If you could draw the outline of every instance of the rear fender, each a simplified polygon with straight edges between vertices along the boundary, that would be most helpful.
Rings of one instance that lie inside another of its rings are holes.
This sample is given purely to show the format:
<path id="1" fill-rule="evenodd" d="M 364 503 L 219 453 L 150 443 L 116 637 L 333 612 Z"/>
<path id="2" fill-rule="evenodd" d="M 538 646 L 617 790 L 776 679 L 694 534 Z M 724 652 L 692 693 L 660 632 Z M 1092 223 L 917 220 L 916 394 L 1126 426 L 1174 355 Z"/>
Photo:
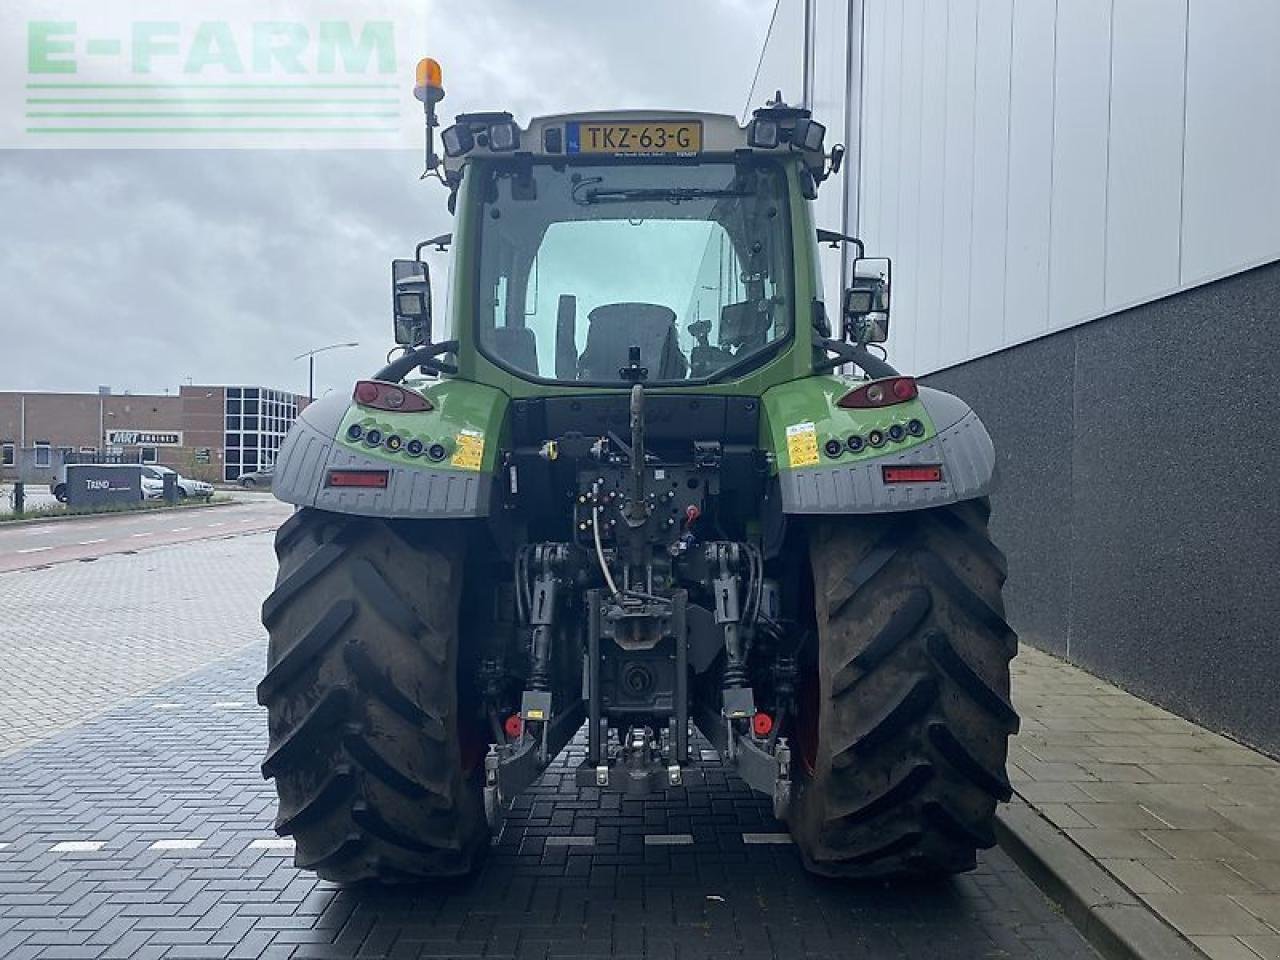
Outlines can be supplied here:
<path id="1" fill-rule="evenodd" d="M 357 405 L 346 396 L 332 395 L 319 399 L 303 410 L 278 453 L 273 487 L 274 496 L 286 502 L 340 513 L 393 518 L 463 518 L 489 515 L 500 435 L 506 412 L 507 396 L 494 388 L 458 379 L 420 385 L 417 391 L 432 404 L 432 410 L 411 413 L 376 410 Z M 331 487 L 328 479 L 333 470 L 384 470 L 388 472 L 386 488 Z"/>
<path id="2" fill-rule="evenodd" d="M 817 376 L 782 384 L 763 394 L 762 444 L 773 451 L 784 514 L 862 514 L 922 509 L 989 495 L 995 480 L 995 454 L 990 435 L 975 413 L 961 399 L 921 385 L 917 399 L 876 409 L 843 409 L 836 404 L 843 395 L 867 381 L 838 376 Z M 937 482 L 887 483 L 884 466 L 939 465 L 943 479 Z M 867 441 L 875 430 L 886 439 L 877 447 Z M 903 428 L 902 440 L 890 440 L 891 427 Z M 851 449 L 850 437 L 861 438 L 861 449 Z M 907 430 L 913 425 L 918 435 Z"/>

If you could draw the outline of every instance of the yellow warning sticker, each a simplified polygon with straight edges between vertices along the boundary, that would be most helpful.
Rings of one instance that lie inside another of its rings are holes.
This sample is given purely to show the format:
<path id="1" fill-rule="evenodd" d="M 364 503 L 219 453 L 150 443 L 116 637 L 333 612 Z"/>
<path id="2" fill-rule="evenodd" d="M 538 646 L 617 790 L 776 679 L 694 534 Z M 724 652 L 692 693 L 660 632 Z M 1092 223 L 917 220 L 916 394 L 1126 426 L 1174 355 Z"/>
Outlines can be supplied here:
<path id="1" fill-rule="evenodd" d="M 456 448 L 450 462 L 452 466 L 467 470 L 480 471 L 484 450 L 484 436 L 482 432 L 471 430 L 461 430 L 456 437 Z"/>
<path id="2" fill-rule="evenodd" d="M 791 468 L 803 467 L 816 464 L 820 461 L 815 424 L 811 421 L 791 425 L 786 428 L 788 461 Z"/>

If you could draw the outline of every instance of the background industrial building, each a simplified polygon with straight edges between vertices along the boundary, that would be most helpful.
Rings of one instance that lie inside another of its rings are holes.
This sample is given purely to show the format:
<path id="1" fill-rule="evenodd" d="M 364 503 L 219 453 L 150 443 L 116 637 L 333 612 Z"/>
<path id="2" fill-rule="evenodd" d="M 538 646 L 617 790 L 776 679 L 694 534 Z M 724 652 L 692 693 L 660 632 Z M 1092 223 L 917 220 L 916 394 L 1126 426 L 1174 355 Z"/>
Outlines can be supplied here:
<path id="1" fill-rule="evenodd" d="M 1280 712 L 1277 708 L 1280 530 L 1274 474 L 1280 457 L 1280 162 L 1280 113 L 1271 101 L 1280 84 L 1280 4 L 1267 0 L 780 0 L 746 110 L 778 91 L 807 105 L 849 151 L 844 182 L 823 188 L 820 225 L 860 235 L 869 254 L 893 257 L 891 360 L 972 403 L 998 444 L 1001 486 L 994 498 L 994 532 L 1009 558 L 1008 613 L 1024 640 L 1072 660 L 1169 707 L 1276 753 L 1280 750 Z M 828 303 L 833 303 L 849 264 L 824 250 Z"/>
<path id="2" fill-rule="evenodd" d="M 276 452 L 307 399 L 286 391 L 254 386 L 188 385 L 169 395 L 115 394 L 103 387 L 98 394 L 26 392 L 0 392 L 0 481 L 15 464 L 21 450 L 31 450 L 36 465 L 55 465 L 61 452 L 90 456 L 105 455 L 131 461 L 163 464 L 190 476 L 213 481 L 234 481 L 243 472 L 274 465 Z"/>

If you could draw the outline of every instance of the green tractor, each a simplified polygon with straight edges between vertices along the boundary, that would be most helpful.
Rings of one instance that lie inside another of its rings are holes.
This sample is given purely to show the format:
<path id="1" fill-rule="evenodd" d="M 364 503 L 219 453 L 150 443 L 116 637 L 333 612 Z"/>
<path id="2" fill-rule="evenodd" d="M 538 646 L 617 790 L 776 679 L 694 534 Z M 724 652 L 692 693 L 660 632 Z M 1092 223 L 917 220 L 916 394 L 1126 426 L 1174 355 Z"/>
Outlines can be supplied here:
<path id="1" fill-rule="evenodd" d="M 532 783 L 585 724 L 585 760 L 574 774 L 580 787 L 648 796 L 702 782 L 697 729 L 738 777 L 770 799 L 812 872 L 841 877 L 936 875 L 972 869 L 977 850 L 992 845 L 994 807 L 1011 793 L 1005 770 L 1007 740 L 1019 723 L 1008 696 L 1016 638 L 1003 616 L 1004 559 L 987 534 L 994 447 L 978 417 L 961 401 L 899 374 L 875 353 L 888 334 L 889 261 L 865 259 L 858 239 L 814 228 L 811 202 L 843 158 L 808 111 L 772 101 L 744 127 L 728 116 L 673 112 L 615 112 L 542 117 L 521 128 L 508 113 L 464 114 L 435 141 L 439 67 L 424 61 L 417 93 L 426 105 L 428 173 L 445 184 L 456 227 L 392 266 L 397 357 L 346 396 L 331 395 L 308 406 L 284 443 L 275 468 L 274 495 L 300 508 L 277 533 L 278 580 L 261 613 L 270 635 L 269 664 L 257 696 L 268 709 L 270 742 L 262 771 L 279 790 L 278 833 L 295 837 L 297 865 L 336 882 L 397 881 L 464 874 L 478 865 L 512 798 Z M 853 281 L 836 312 L 823 306 L 817 243 L 844 245 Z M 428 249 L 453 248 L 445 323 L 433 325 Z"/>

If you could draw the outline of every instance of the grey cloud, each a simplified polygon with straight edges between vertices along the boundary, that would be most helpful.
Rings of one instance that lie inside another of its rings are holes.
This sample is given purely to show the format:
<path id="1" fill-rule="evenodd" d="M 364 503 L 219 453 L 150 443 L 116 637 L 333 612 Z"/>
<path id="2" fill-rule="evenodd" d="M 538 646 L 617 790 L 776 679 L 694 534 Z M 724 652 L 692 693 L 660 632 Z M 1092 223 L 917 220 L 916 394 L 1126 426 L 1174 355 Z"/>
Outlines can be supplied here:
<path id="1" fill-rule="evenodd" d="M 379 365 L 389 343 L 388 260 L 408 254 L 419 239 L 451 229 L 440 188 L 419 182 L 420 152 L 185 151 L 13 151 L 0 153 L 0 201 L 6 242 L 0 248 L 0 345 L 5 374 L 0 389 L 92 389 L 100 382 L 144 392 L 176 387 L 187 375 L 199 382 L 245 382 L 305 390 L 306 365 L 289 360 L 304 348 L 356 339 L 362 348 L 319 357 L 317 386 L 339 389 Z M 772 9 L 772 0 L 630 3 L 578 0 L 433 3 L 426 51 L 445 63 L 447 94 L 445 114 L 484 108 L 508 108 L 521 117 L 550 112 L 604 108 L 675 107 L 738 113 Z"/>

